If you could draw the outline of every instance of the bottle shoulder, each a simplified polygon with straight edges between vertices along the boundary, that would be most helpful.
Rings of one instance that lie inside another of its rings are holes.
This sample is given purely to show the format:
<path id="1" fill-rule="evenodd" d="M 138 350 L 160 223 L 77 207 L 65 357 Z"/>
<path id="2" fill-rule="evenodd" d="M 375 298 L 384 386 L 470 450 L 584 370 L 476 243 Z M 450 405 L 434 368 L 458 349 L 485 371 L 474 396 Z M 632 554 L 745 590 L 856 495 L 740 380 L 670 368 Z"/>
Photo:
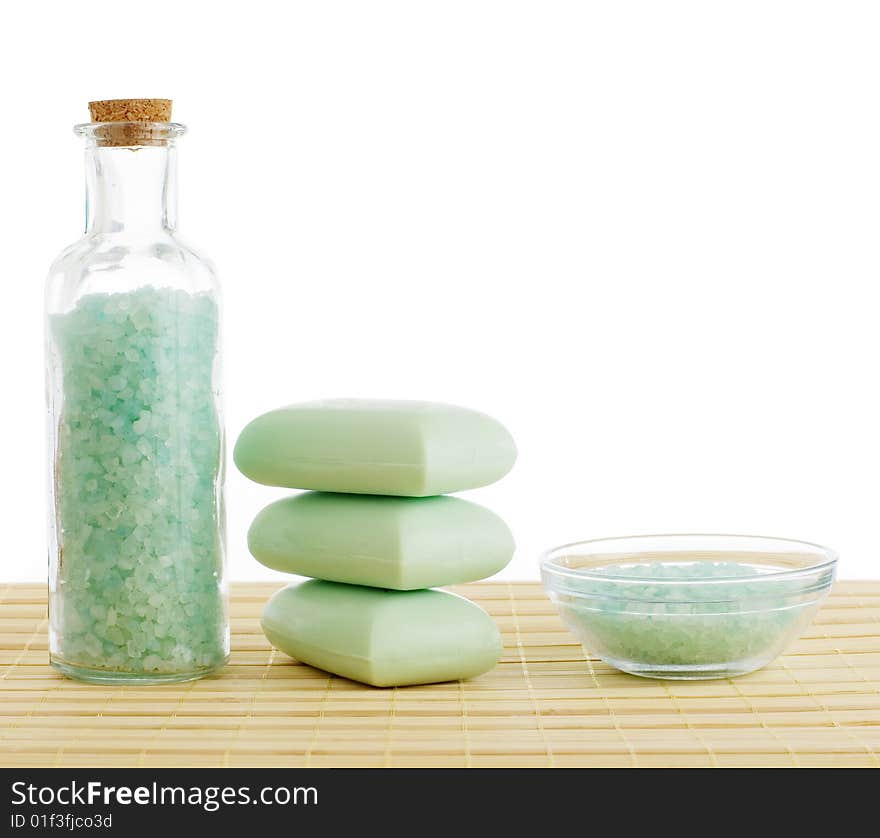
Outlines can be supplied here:
<path id="1" fill-rule="evenodd" d="M 46 283 L 46 303 L 48 311 L 64 311 L 84 295 L 99 293 L 121 293 L 145 286 L 172 288 L 195 294 L 208 294 L 219 296 L 219 282 L 212 262 L 175 234 L 164 231 L 141 236 L 127 233 L 90 233 L 62 250 L 51 265 Z"/>

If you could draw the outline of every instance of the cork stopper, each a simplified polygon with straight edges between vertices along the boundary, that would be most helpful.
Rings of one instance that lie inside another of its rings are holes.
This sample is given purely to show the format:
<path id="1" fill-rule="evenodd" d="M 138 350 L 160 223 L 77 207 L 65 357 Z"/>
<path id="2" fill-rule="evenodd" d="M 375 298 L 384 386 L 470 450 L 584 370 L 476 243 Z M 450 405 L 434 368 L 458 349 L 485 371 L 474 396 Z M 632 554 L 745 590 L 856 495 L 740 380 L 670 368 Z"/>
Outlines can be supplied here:
<path id="1" fill-rule="evenodd" d="M 89 102 L 89 109 L 92 122 L 100 124 L 95 133 L 97 144 L 101 146 L 123 146 L 127 147 L 167 145 L 169 131 L 161 125 L 171 123 L 172 99 L 114 99 Z"/>
<path id="2" fill-rule="evenodd" d="M 100 123 L 119 122 L 171 122 L 172 100 L 164 99 L 117 99 L 88 102 L 92 122 Z"/>

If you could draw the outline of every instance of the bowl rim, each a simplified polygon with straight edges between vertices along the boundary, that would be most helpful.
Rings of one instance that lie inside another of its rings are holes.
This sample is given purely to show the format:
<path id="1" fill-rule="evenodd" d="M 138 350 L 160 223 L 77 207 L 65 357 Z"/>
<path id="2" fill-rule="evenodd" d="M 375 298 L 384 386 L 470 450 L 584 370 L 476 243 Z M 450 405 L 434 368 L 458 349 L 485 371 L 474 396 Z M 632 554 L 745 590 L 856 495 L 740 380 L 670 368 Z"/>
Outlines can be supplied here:
<path id="1" fill-rule="evenodd" d="M 583 581 L 608 582 L 624 585 L 656 585 L 660 586 L 744 584 L 750 582 L 788 580 L 811 576 L 819 572 L 836 569 L 839 557 L 835 550 L 814 542 L 773 536 L 727 533 L 660 533 L 596 538 L 566 543 L 546 550 L 540 554 L 539 565 L 541 572 L 550 575 Z M 810 548 L 821 552 L 825 557 L 811 565 L 766 573 L 756 573 L 748 575 L 708 577 L 654 579 L 595 572 L 596 568 L 583 569 L 566 567 L 556 562 L 553 557 L 560 551 L 594 545 L 625 541 L 636 541 L 654 539 L 678 539 L 683 538 L 711 538 L 735 540 L 760 540 Z"/>

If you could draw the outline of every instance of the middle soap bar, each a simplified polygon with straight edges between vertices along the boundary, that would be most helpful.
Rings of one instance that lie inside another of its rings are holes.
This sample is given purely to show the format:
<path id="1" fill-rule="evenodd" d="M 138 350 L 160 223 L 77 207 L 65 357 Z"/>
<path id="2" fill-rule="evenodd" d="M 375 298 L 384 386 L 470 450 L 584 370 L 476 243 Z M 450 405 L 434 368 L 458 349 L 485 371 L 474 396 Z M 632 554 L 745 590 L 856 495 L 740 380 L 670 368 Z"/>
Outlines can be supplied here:
<path id="1" fill-rule="evenodd" d="M 286 572 L 338 582 L 402 590 L 426 588 L 478 580 L 493 575 L 508 564 L 516 548 L 509 528 L 497 515 L 482 506 L 454 497 L 411 498 L 310 492 L 275 502 L 259 512 L 248 533 L 248 547 L 255 558 L 267 567 Z"/>

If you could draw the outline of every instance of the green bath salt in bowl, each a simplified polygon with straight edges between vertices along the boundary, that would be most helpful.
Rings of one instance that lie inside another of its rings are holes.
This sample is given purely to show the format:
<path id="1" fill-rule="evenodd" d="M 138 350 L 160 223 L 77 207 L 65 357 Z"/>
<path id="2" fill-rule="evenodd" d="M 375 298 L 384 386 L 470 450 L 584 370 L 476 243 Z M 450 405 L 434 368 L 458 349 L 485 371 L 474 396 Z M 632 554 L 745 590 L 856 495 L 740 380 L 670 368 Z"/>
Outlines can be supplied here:
<path id="1" fill-rule="evenodd" d="M 571 544 L 550 551 L 542 557 L 541 568 L 545 587 L 564 620 L 586 649 L 620 670 L 640 676 L 679 679 L 725 678 L 746 673 L 768 664 L 802 633 L 832 585 L 837 558 L 833 552 L 817 545 L 784 539 L 719 535 L 672 535 L 607 539 Z"/>

